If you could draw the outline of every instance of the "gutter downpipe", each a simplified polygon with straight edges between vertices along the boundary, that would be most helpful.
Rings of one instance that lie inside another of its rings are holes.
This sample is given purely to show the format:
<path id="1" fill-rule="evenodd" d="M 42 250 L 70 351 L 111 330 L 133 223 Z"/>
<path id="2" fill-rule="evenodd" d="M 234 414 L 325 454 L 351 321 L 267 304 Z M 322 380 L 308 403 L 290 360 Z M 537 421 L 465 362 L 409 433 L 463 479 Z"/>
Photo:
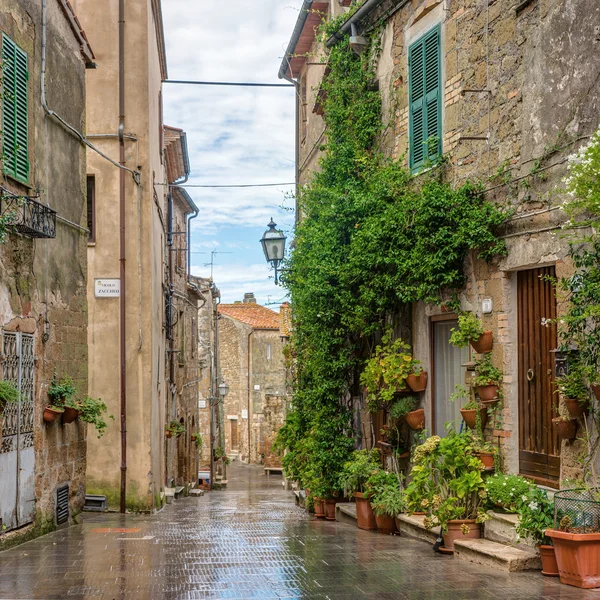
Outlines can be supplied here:
<path id="1" fill-rule="evenodd" d="M 120 169 L 119 202 L 120 224 L 120 277 L 121 281 L 120 300 L 120 363 L 121 375 L 120 380 L 121 460 L 120 503 L 120 513 L 126 513 L 127 442 L 127 417 L 126 412 L 127 406 L 126 375 L 126 210 L 125 205 L 126 193 L 125 170 Z M 119 0 L 119 127 L 118 131 L 120 151 L 120 164 L 124 167 L 126 162 L 124 133 L 125 129 L 125 0 Z"/>
<path id="2" fill-rule="evenodd" d="M 250 390 L 251 382 L 251 337 L 254 332 L 253 328 L 249 333 L 247 337 L 247 397 L 247 421 L 248 423 L 247 427 L 248 441 L 248 455 L 247 459 L 249 465 L 251 462 L 251 416 L 250 412 L 251 398 L 251 388 Z"/>
<path id="3" fill-rule="evenodd" d="M 356 25 L 360 20 L 368 15 L 373 10 L 382 4 L 383 0 L 367 0 L 364 5 L 355 12 L 341 27 L 341 28 L 328 39 L 325 44 L 328 48 L 332 47 L 338 41 L 342 39 L 343 35 L 351 32 L 352 25 Z"/>
<path id="4" fill-rule="evenodd" d="M 169 186 L 168 196 L 167 233 L 168 259 L 169 283 L 168 281 L 169 299 L 169 303 L 168 310 L 170 315 L 169 324 L 169 329 L 167 332 L 169 343 L 169 415 L 166 417 L 169 422 L 175 416 L 174 412 L 176 408 L 175 401 L 175 374 L 174 355 L 175 351 L 174 344 L 174 287 L 173 264 L 173 235 L 174 203 L 171 188 Z M 174 443 L 171 439 L 167 453 L 167 483 L 170 488 L 171 484 L 170 475 L 172 473 L 174 456 Z"/>

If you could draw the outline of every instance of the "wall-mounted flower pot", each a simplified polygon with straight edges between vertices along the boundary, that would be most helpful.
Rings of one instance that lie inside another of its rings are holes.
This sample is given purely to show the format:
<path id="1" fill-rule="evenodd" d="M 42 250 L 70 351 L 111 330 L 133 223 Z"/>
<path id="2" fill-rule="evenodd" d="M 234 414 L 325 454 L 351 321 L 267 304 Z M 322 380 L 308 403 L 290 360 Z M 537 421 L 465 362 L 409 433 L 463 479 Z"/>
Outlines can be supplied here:
<path id="1" fill-rule="evenodd" d="M 481 354 L 487 353 L 491 351 L 493 347 L 493 335 L 492 331 L 486 331 L 476 340 L 470 342 L 472 347 L 476 353 Z"/>
<path id="2" fill-rule="evenodd" d="M 587 400 L 581 402 L 576 399 L 565 398 L 564 401 L 570 416 L 575 419 L 583 418 L 583 416 L 588 414 L 588 410 L 589 408 Z"/>
<path id="3" fill-rule="evenodd" d="M 576 437 L 577 423 L 575 419 L 566 420 L 559 417 L 552 419 L 553 425 L 558 435 L 561 440 L 572 440 Z"/>
<path id="4" fill-rule="evenodd" d="M 395 518 L 388 515 L 383 515 L 379 516 L 375 515 L 376 524 L 378 533 L 387 534 L 392 534 L 396 531 L 396 527 Z"/>
<path id="5" fill-rule="evenodd" d="M 494 454 L 487 452 L 477 452 L 476 454 L 477 458 L 481 461 L 486 469 L 494 469 Z"/>
<path id="6" fill-rule="evenodd" d="M 476 386 L 477 393 L 482 401 L 490 401 L 496 398 L 499 387 L 498 385 L 486 385 L 484 386 Z"/>
<path id="7" fill-rule="evenodd" d="M 448 532 L 443 534 L 444 546 L 446 549 L 454 551 L 454 543 L 456 540 L 469 539 L 479 539 L 481 536 L 481 525 L 474 520 L 450 520 L 447 525 L 448 529 Z M 468 533 L 463 533 L 463 525 L 466 525 L 469 529 Z"/>
<path id="8" fill-rule="evenodd" d="M 593 393 L 597 400 L 600 401 L 600 384 L 592 384 L 591 387 Z"/>
<path id="9" fill-rule="evenodd" d="M 326 499 L 324 502 L 324 508 L 325 516 L 326 520 L 335 521 L 336 519 L 336 509 L 337 499 Z"/>
<path id="10" fill-rule="evenodd" d="M 577 534 L 564 532 L 558 530 L 548 529 L 545 533 L 553 541 L 560 578 L 559 582 L 584 589 L 596 588 L 600 587 L 600 533 Z"/>
<path id="11" fill-rule="evenodd" d="M 367 530 L 377 530 L 377 525 L 374 513 L 367 497 L 363 493 L 355 492 L 354 495 L 356 501 L 357 517 L 357 524 L 360 529 Z"/>
<path id="12" fill-rule="evenodd" d="M 63 424 L 67 424 L 71 423 L 77 419 L 80 413 L 80 411 L 74 408 L 69 407 L 65 407 L 64 412 L 62 416 L 62 420 Z"/>
<path id="13" fill-rule="evenodd" d="M 481 422 L 481 427 L 484 428 L 487 421 L 487 411 L 485 407 L 483 407 L 476 409 L 460 409 L 461 415 L 466 425 L 471 429 L 475 429 L 477 422 L 477 413 L 479 410 Z"/>
<path id="14" fill-rule="evenodd" d="M 53 422 L 64 413 L 64 409 L 56 410 L 50 407 L 45 407 L 44 411 L 43 418 L 45 422 Z"/>
<path id="15" fill-rule="evenodd" d="M 486 410 L 491 409 L 495 409 L 498 404 L 499 404 L 500 400 L 500 398 L 495 398 L 491 400 L 482 400 L 481 403 L 486 409 Z"/>
<path id="16" fill-rule="evenodd" d="M 172 438 L 172 431 L 166 431 L 165 433 L 165 437 L 168 439 Z"/>
<path id="17" fill-rule="evenodd" d="M 425 428 L 425 416 L 424 409 L 422 408 L 410 412 L 405 415 L 405 419 L 410 428 L 414 430 L 421 430 Z"/>
<path id="18" fill-rule="evenodd" d="M 315 517 L 318 518 L 326 518 L 325 507 L 325 501 L 321 499 L 317 498 L 314 498 Z"/>
<path id="19" fill-rule="evenodd" d="M 406 381 L 408 385 L 413 392 L 421 392 L 425 390 L 427 386 L 428 376 L 426 371 L 422 371 L 420 375 L 411 374 L 407 377 Z"/>
<path id="20" fill-rule="evenodd" d="M 538 550 L 539 548 L 542 564 L 542 574 L 546 576 L 550 576 L 554 577 L 559 576 L 558 566 L 554 547 L 550 545 L 538 545 Z"/>

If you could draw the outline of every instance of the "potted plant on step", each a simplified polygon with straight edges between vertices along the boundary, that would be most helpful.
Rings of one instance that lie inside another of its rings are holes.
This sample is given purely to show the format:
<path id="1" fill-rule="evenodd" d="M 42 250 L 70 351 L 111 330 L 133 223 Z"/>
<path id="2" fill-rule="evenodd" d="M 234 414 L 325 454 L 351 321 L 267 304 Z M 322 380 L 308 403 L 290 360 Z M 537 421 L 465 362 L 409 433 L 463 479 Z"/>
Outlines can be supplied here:
<path id="1" fill-rule="evenodd" d="M 486 354 L 480 359 L 475 359 L 475 371 L 476 375 L 473 381 L 477 393 L 482 401 L 494 401 L 498 394 L 499 387 L 502 381 L 503 374 L 501 370 L 493 366 L 491 359 L 491 354 Z"/>
<path id="2" fill-rule="evenodd" d="M 559 576 L 558 567 L 554 548 L 551 544 L 551 540 L 546 534 L 546 530 L 551 529 L 554 523 L 554 502 L 549 499 L 546 491 L 531 485 L 529 490 L 523 494 L 522 499 L 518 506 L 519 519 L 516 528 L 517 535 L 521 538 L 529 538 L 535 542 L 540 552 L 542 563 L 542 574 L 549 576 Z"/>
<path id="3" fill-rule="evenodd" d="M 395 473 L 382 470 L 378 470 L 368 479 L 365 487 L 369 496 L 370 501 L 375 517 L 378 533 L 391 534 L 395 533 L 396 529 L 395 517 L 404 510 L 405 506 L 402 490 L 402 480 L 401 476 Z"/>
<path id="4" fill-rule="evenodd" d="M 486 490 L 488 506 L 510 513 L 518 513 L 521 506 L 524 502 L 529 502 L 530 493 L 535 486 L 531 481 L 521 476 L 497 473 L 494 475 L 486 478 Z"/>
<path id="5" fill-rule="evenodd" d="M 367 530 L 376 530 L 377 526 L 374 513 L 369 501 L 369 494 L 366 488 L 367 480 L 381 470 L 380 461 L 380 456 L 378 450 L 357 450 L 352 453 L 351 460 L 345 463 L 344 467 L 339 479 L 339 485 L 349 495 L 353 495 L 356 501 L 357 517 L 357 523 L 359 528 Z"/>
<path id="6" fill-rule="evenodd" d="M 458 315 L 458 328 L 451 329 L 450 343 L 458 348 L 466 347 L 470 344 L 477 353 L 482 354 L 490 352 L 493 346 L 493 335 L 491 331 L 485 331 L 481 322 L 474 313 L 468 312 Z"/>
<path id="7" fill-rule="evenodd" d="M 568 373 L 559 378 L 556 383 L 558 391 L 563 398 L 564 403 L 570 416 L 574 419 L 579 419 L 588 414 L 589 406 L 589 393 L 588 388 L 584 382 L 582 370 L 578 365 L 571 365 Z"/>
<path id="8" fill-rule="evenodd" d="M 184 433 L 186 432 L 186 428 L 184 426 L 180 421 L 176 420 L 171 420 L 169 424 L 166 429 L 166 438 L 170 438 L 174 436 L 178 438 Z"/>

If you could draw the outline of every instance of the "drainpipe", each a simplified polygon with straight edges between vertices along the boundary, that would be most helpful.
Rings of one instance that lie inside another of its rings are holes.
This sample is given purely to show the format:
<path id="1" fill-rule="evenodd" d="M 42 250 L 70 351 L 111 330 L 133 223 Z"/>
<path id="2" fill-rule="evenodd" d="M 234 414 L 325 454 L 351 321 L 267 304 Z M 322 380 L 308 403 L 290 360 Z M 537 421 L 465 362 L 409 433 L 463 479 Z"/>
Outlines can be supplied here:
<path id="1" fill-rule="evenodd" d="M 250 390 L 251 382 L 251 337 L 255 330 L 251 330 L 247 338 L 247 417 L 248 453 L 248 464 L 250 464 L 251 450 L 251 415 L 250 411 L 251 399 L 251 388 Z"/>
<path id="2" fill-rule="evenodd" d="M 173 412 L 176 408 L 174 404 L 175 369 L 174 360 L 175 349 L 174 344 L 174 286 L 173 263 L 173 232 L 174 210 L 174 203 L 171 188 L 169 188 L 168 197 L 167 236 L 168 255 L 169 285 L 169 292 L 168 296 L 169 300 L 169 305 L 168 309 L 170 314 L 169 329 L 167 332 L 169 343 L 169 375 L 170 415 L 166 418 L 169 421 L 176 416 Z M 169 460 L 170 451 L 174 445 L 174 440 L 169 443 L 171 447 L 167 453 L 167 458 L 172 470 L 173 464 L 173 459 Z M 167 482 L 170 487 L 171 484 L 169 473 L 167 473 Z"/>
<path id="3" fill-rule="evenodd" d="M 383 2 L 383 0 L 367 0 L 362 7 L 357 10 L 341 27 L 338 31 L 333 34 L 326 42 L 325 46 L 329 48 L 342 39 L 343 35 L 351 32 L 353 24 L 355 26 L 362 19 L 367 16 Z"/>
<path id="4" fill-rule="evenodd" d="M 119 200 L 120 216 L 120 277 L 121 281 L 120 300 L 120 367 L 121 371 L 120 392 L 121 432 L 121 462 L 120 513 L 126 513 L 126 507 L 127 444 L 126 413 L 127 404 L 126 377 L 126 209 L 125 205 L 126 195 L 125 170 L 120 169 L 120 196 Z M 118 131 L 120 150 L 120 164 L 125 167 L 125 140 L 124 136 L 125 126 L 125 0 L 119 0 L 119 127 Z"/>

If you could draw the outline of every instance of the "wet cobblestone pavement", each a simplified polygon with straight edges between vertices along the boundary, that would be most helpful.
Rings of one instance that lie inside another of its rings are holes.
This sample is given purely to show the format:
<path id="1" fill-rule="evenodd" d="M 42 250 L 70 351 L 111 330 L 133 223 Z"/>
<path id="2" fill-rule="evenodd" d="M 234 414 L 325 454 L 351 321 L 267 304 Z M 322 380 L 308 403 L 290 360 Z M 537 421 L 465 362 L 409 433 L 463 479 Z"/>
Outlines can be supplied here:
<path id="1" fill-rule="evenodd" d="M 585 600 L 600 597 L 600 592 L 585 592 L 534 573 L 508 574 L 437 555 L 427 543 L 362 531 L 351 525 L 316 521 L 294 505 L 292 493 L 283 491 L 279 476 L 264 477 L 262 469 L 233 463 L 228 472 L 229 490 L 212 492 L 201 498 L 184 498 L 153 516 L 85 515 L 84 524 L 64 529 L 0 554 L 0 599 L 62 599 L 79 598 L 161 600 L 202 598 L 221 599 L 393 600 L 455 600 L 503 599 Z"/>

